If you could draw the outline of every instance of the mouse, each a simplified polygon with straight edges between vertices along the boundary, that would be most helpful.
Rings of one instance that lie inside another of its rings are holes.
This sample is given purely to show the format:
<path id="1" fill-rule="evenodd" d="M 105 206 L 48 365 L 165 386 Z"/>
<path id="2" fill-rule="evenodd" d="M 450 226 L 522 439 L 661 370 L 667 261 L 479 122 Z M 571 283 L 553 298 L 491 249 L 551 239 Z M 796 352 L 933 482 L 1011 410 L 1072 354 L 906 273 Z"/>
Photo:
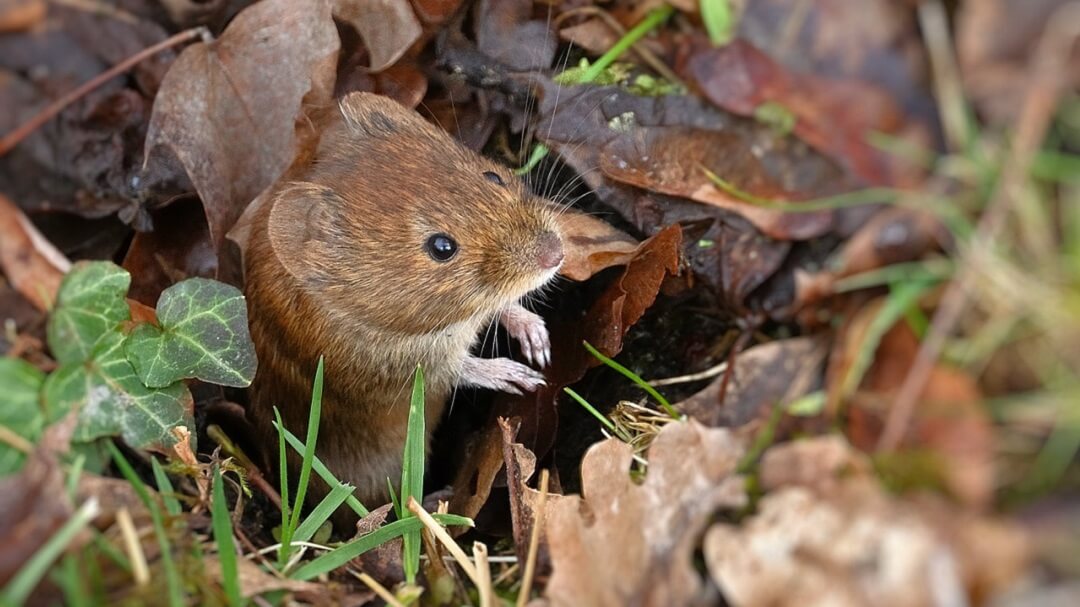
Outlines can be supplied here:
<path id="1" fill-rule="evenodd" d="M 278 461 L 274 406 L 293 435 L 305 437 L 313 380 L 320 355 L 324 360 L 324 385 L 316 455 L 338 479 L 355 487 L 354 495 L 369 508 L 389 502 L 388 478 L 397 490 L 401 475 L 412 382 L 418 365 L 424 371 L 426 447 L 456 388 L 471 387 L 521 394 L 545 385 L 541 369 L 550 364 L 550 340 L 542 317 L 523 306 L 523 299 L 550 284 L 565 260 L 564 242 L 557 221 L 559 208 L 532 192 L 511 170 L 463 146 L 448 133 L 392 99 L 370 93 L 350 93 L 330 112 L 309 162 L 294 167 L 265 194 L 267 200 L 252 215 L 244 267 L 249 326 L 259 362 L 247 411 L 265 460 L 274 468 Z M 475 356 L 473 349 L 495 322 L 503 326 L 519 346 L 525 361 Z M 295 484 L 301 460 L 289 449 L 289 476 Z M 334 520 L 337 529 L 355 521 L 342 507 Z M 329 489 L 317 481 L 307 495 L 316 500 Z"/>

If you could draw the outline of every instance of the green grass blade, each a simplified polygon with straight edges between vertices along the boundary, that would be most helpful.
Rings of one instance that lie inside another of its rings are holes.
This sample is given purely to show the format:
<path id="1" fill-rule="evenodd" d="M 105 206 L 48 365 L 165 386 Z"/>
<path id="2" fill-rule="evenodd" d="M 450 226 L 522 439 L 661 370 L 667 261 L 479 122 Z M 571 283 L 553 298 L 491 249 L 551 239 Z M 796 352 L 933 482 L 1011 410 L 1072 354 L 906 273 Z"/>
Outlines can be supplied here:
<path id="1" fill-rule="evenodd" d="M 76 501 L 79 481 L 86 462 L 86 456 L 82 453 L 78 453 L 75 457 L 68 471 L 66 479 L 66 489 L 69 500 Z"/>
<path id="2" fill-rule="evenodd" d="M 900 196 L 900 191 L 892 188 L 868 188 L 826 197 L 795 202 L 779 201 L 758 197 L 742 190 L 702 165 L 701 168 L 707 177 L 718 189 L 743 202 L 768 209 L 792 213 L 804 213 L 874 204 L 895 203 Z"/>
<path id="3" fill-rule="evenodd" d="M 614 423 L 601 413 L 585 399 L 569 387 L 564 387 L 562 390 L 577 402 L 612 432 L 617 434 L 618 431 Z"/>
<path id="4" fill-rule="evenodd" d="M 57 559 L 79 532 L 87 526 L 100 511 L 97 499 L 92 497 L 80 506 L 73 515 L 17 572 L 0 594 L 0 605 L 22 605 L 53 563 Z"/>
<path id="5" fill-rule="evenodd" d="M 307 431 L 307 437 L 298 486 L 290 523 L 290 530 L 295 530 L 299 523 L 300 517 L 310 478 L 320 423 L 324 375 L 324 358 L 320 356 L 316 371 L 311 401 Z"/>
<path id="6" fill-rule="evenodd" d="M 581 75 L 575 84 L 586 84 L 593 81 L 634 44 L 644 36 L 667 20 L 675 10 L 666 4 L 653 10 L 619 40 Z M 543 144 L 537 144 L 533 149 L 525 165 L 513 171 L 519 176 L 526 174 L 539 164 L 541 160 L 547 156 L 549 149 Z"/>
<path id="7" fill-rule="evenodd" d="M 729 0 L 700 0 L 699 8 L 702 21 L 711 41 L 714 46 L 722 46 L 727 44 L 732 40 L 735 25 Z"/>
<path id="8" fill-rule="evenodd" d="M 401 503 L 396 492 L 391 479 L 387 477 L 387 481 L 388 489 L 392 504 L 393 509 L 396 515 L 400 518 L 404 516 Z"/>
<path id="9" fill-rule="evenodd" d="M 874 359 L 874 355 L 883 337 L 906 313 L 909 308 L 917 304 L 921 296 L 936 283 L 930 281 L 914 281 L 899 283 L 893 286 L 886 300 L 866 330 L 864 340 L 856 354 L 855 358 L 847 373 L 842 379 L 839 395 L 844 400 L 855 392 Z"/>
<path id="10" fill-rule="evenodd" d="M 410 496 L 418 502 L 423 500 L 423 484 L 426 444 L 424 376 L 419 364 L 415 373 L 408 420 L 407 434 L 404 452 L 401 485 L 401 494 L 399 504 L 408 503 Z M 415 577 L 419 569 L 419 565 L 421 538 L 419 529 L 406 533 L 403 538 L 403 565 L 407 581 L 410 585 L 415 583 Z M 407 518 L 411 513 L 400 512 L 401 518 Z"/>
<path id="11" fill-rule="evenodd" d="M 682 417 L 679 413 L 662 395 L 635 373 L 601 353 L 592 346 L 587 341 L 583 341 L 585 348 L 595 357 L 605 364 L 626 377 L 640 387 L 656 400 L 668 415 L 677 420 Z"/>
<path id="12" fill-rule="evenodd" d="M 220 468 L 215 465 L 213 473 L 211 513 L 212 517 L 213 538 L 217 545 L 218 556 L 221 567 L 222 581 L 228 604 L 235 606 L 243 605 L 244 601 L 239 584 L 239 574 L 230 513 L 224 492 L 223 481 Z"/>
<path id="13" fill-rule="evenodd" d="M 352 493 L 354 489 L 350 484 L 339 484 L 327 494 L 297 528 L 293 536 L 293 542 L 304 542 L 309 541 L 323 524 L 330 518 Z"/>
<path id="14" fill-rule="evenodd" d="M 419 532 L 423 526 L 418 518 L 412 517 L 390 523 L 370 533 L 349 542 L 307 563 L 293 573 L 290 577 L 297 580 L 306 581 L 344 565 L 354 558 L 395 538 L 410 532 Z M 432 516 L 443 526 L 473 526 L 473 521 L 466 517 L 436 514 Z"/>
<path id="15" fill-rule="evenodd" d="M 85 579 L 80 569 L 79 559 L 81 555 L 76 551 L 65 556 L 58 567 L 54 568 L 52 578 L 61 589 L 63 593 L 66 607 L 89 607 L 94 605 L 89 596 L 89 590 L 84 583 Z M 4 602 L 0 598 L 0 603 Z"/>
<path id="16" fill-rule="evenodd" d="M 176 497 L 176 493 L 173 485 L 158 460 L 152 457 L 151 460 L 152 469 L 159 492 L 162 497 L 166 512 L 172 516 L 179 516 L 182 512 L 182 508 L 179 501 Z"/>
<path id="17" fill-rule="evenodd" d="M 278 408 L 274 407 L 279 443 L 279 477 L 282 515 L 281 520 L 281 543 L 278 553 L 278 567 L 283 567 L 290 557 L 291 544 L 286 537 L 287 530 L 291 516 L 287 461 L 287 453 L 285 448 L 284 427 Z"/>
<path id="18" fill-rule="evenodd" d="M 343 484 L 321 461 L 316 455 L 312 460 L 312 469 L 329 487 L 337 487 Z M 291 448 L 302 456 L 305 451 L 305 444 L 287 429 L 284 429 L 284 435 L 285 439 Z M 352 509 L 361 518 L 368 515 L 369 511 L 355 496 L 350 494 L 346 499 L 344 503 Z M 275 427 L 281 428 L 276 423 Z"/>
<path id="19" fill-rule="evenodd" d="M 156 501 L 151 496 L 148 489 L 121 452 L 111 441 L 107 441 L 106 446 L 123 477 L 129 482 L 150 513 L 155 534 L 161 553 L 162 567 L 165 573 L 168 598 L 168 604 L 172 607 L 181 607 L 184 603 L 181 580 L 172 555 L 171 544 L 166 533 L 161 509 Z"/>
<path id="20" fill-rule="evenodd" d="M 634 44 L 651 31 L 666 21 L 674 11 L 673 7 L 665 4 L 653 10 L 621 38 L 581 75 L 580 83 L 588 83 L 594 80 Z"/>

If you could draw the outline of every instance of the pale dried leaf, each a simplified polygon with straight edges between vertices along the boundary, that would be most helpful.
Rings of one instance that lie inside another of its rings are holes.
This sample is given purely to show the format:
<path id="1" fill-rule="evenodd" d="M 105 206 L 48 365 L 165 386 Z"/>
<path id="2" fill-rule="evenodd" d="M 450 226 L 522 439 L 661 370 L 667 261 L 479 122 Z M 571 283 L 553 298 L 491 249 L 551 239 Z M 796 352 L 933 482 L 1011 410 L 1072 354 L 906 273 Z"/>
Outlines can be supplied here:
<path id="1" fill-rule="evenodd" d="M 916 606 L 940 604 L 966 604 L 1004 590 L 1025 569 L 1028 552 L 1026 540 L 1017 528 L 989 518 L 967 513 L 939 500 L 909 500 L 888 495 L 876 481 L 868 459 L 851 448 L 842 438 L 827 436 L 775 446 L 765 453 L 761 467 L 762 487 L 769 491 L 759 503 L 758 513 L 738 526 L 717 524 L 706 533 L 704 552 L 709 572 L 731 605 L 803 605 L 807 604 Z"/>
<path id="2" fill-rule="evenodd" d="M 545 593 L 553 605 L 684 605 L 699 600 L 703 585 L 693 566 L 693 551 L 702 527 L 719 507 L 740 507 L 746 501 L 742 479 L 734 473 L 744 449 L 727 429 L 707 429 L 693 420 L 665 425 L 649 450 L 649 470 L 643 484 L 635 484 L 628 474 L 632 458 L 631 447 L 613 438 L 593 446 L 585 456 L 582 467 L 583 500 L 563 500 L 553 509 L 547 531 L 554 571 Z"/>

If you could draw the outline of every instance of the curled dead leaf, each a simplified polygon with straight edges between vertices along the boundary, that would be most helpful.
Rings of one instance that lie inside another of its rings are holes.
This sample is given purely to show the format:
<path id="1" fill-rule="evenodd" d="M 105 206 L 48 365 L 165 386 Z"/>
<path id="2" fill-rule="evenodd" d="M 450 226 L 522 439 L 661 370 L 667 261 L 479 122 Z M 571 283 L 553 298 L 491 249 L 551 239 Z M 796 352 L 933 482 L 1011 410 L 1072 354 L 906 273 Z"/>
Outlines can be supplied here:
<path id="1" fill-rule="evenodd" d="M 552 509 L 547 532 L 554 571 L 545 592 L 552 605 L 686 605 L 700 599 L 702 583 L 693 566 L 694 549 L 701 529 L 718 508 L 737 508 L 747 503 L 742 480 L 734 471 L 745 449 L 727 429 L 708 429 L 691 420 L 666 425 L 650 447 L 648 472 L 642 484 L 636 484 L 629 475 L 632 458 L 632 447 L 612 438 L 591 447 L 582 463 L 583 499 L 564 500 Z"/>
<path id="2" fill-rule="evenodd" d="M 146 138 L 145 150 L 148 163 L 164 163 L 168 157 L 155 149 L 167 147 L 184 167 L 203 203 L 214 246 L 220 253 L 224 237 L 247 205 L 288 167 L 310 133 L 302 112 L 302 105 L 327 106 L 331 101 L 339 43 L 328 0 L 298 3 L 290 0 L 265 0 L 241 11 L 218 40 L 189 46 L 172 65 L 155 100 Z"/>
<path id="3" fill-rule="evenodd" d="M 576 281 L 582 281 L 604 269 L 617 265 L 625 265 L 633 256 L 639 244 L 636 240 L 605 222 L 583 213 L 567 210 L 558 216 L 558 223 L 565 247 L 565 260 L 559 272 L 561 275 Z"/>

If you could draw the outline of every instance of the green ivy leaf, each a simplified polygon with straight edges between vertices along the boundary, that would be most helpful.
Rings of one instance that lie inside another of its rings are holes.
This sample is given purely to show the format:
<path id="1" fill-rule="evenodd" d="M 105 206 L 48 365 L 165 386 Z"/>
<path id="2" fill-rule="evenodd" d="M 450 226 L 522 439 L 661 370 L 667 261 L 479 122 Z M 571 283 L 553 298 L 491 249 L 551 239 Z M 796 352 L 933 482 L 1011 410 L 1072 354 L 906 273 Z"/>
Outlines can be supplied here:
<path id="1" fill-rule="evenodd" d="M 45 374 L 32 365 L 20 359 L 0 357 L 0 385 L 4 392 L 4 398 L 0 405 L 0 425 L 33 443 L 39 438 L 45 423 L 45 419 L 40 402 L 41 388 L 45 378 Z M 25 455 L 20 451 L 0 440 L 0 477 L 16 472 L 21 468 Z"/>
<path id="2" fill-rule="evenodd" d="M 47 324 L 47 341 L 56 360 L 62 364 L 85 361 L 100 338 L 108 332 L 112 331 L 123 321 L 130 319 L 130 311 L 125 298 L 131 279 L 129 273 L 112 262 L 78 262 L 65 277 L 58 292 L 56 309 L 52 313 Z"/>
<path id="3" fill-rule="evenodd" d="M 192 415 L 193 399 L 186 386 L 181 382 L 161 389 L 146 388 L 123 353 L 124 335 L 118 331 L 106 333 L 95 347 L 87 361 L 63 365 L 51 374 L 44 383 L 43 398 L 52 412 L 64 412 L 79 408 L 78 424 L 72 440 L 83 442 L 106 436 L 120 435 L 131 447 L 141 448 L 154 447 L 165 448 L 177 443 L 172 428 L 183 425 L 194 431 Z"/>
<path id="4" fill-rule="evenodd" d="M 126 346 L 127 358 L 134 366 L 143 382 L 149 387 L 163 387 L 185 378 L 196 378 L 209 383 L 235 387 L 249 386 L 256 370 L 254 347 L 249 334 L 246 304 L 242 293 L 236 288 L 217 281 L 194 277 L 172 286 L 162 293 L 157 308 L 158 326 L 147 324 L 140 325 L 129 335 Z"/>

